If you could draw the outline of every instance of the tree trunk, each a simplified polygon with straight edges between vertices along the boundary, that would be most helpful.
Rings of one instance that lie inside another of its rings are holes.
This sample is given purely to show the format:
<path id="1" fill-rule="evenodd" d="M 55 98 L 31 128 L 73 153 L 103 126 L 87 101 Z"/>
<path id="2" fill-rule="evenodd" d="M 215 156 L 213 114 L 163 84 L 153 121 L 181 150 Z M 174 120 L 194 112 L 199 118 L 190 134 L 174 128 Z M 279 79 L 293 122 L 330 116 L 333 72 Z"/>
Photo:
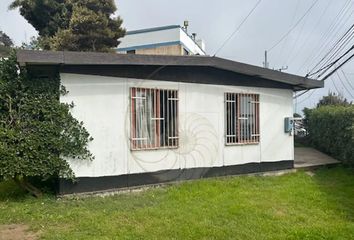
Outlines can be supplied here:
<path id="1" fill-rule="evenodd" d="M 41 190 L 32 185 L 25 177 L 16 176 L 13 180 L 17 184 L 22 188 L 27 191 L 32 195 L 37 198 L 41 198 L 43 194 L 42 194 Z"/>

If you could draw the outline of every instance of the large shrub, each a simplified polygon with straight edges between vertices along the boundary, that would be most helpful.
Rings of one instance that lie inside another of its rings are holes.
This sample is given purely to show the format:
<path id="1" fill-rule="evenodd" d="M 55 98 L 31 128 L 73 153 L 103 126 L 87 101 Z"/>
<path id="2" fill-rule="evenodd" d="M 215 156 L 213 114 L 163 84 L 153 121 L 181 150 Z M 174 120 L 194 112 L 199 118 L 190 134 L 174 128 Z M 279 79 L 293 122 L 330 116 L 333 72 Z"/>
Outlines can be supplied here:
<path id="1" fill-rule="evenodd" d="M 354 105 L 346 106 L 332 106 L 324 106 L 309 110 L 309 108 L 305 111 L 309 142 L 316 148 L 340 160 L 346 164 L 354 165 Z"/>
<path id="2" fill-rule="evenodd" d="M 59 102 L 60 94 L 65 94 L 65 90 L 60 87 L 59 73 L 54 73 L 52 77 L 48 78 L 37 78 L 33 77 L 24 69 L 18 67 L 14 52 L 7 60 L 0 61 L 0 179 L 14 179 L 19 185 L 36 195 L 41 194 L 27 179 L 35 177 L 44 180 L 55 177 L 74 178 L 74 174 L 65 158 L 92 159 L 92 155 L 87 148 L 87 145 L 90 140 L 89 134 L 83 126 L 83 123 L 78 121 L 70 114 L 70 110 L 74 105 L 64 104 Z"/>

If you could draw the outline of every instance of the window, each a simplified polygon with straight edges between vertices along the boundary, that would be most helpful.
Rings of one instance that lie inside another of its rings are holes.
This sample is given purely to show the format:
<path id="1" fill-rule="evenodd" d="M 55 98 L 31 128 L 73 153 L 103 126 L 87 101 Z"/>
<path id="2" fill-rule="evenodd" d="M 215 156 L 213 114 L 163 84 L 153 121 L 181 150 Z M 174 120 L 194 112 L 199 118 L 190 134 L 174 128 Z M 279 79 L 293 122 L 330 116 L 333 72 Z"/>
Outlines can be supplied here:
<path id="1" fill-rule="evenodd" d="M 260 138 L 259 129 L 259 95 L 257 94 L 226 93 L 225 94 L 225 131 L 226 145 L 247 144 L 251 144 L 258 143 Z"/>
<path id="2" fill-rule="evenodd" d="M 129 50 L 128 49 L 127 54 L 136 54 L 136 50 Z"/>
<path id="3" fill-rule="evenodd" d="M 178 132 L 178 91 L 176 90 L 148 89 L 150 88 L 134 88 L 136 87 L 130 89 L 131 93 L 131 150 L 168 148 L 177 148 L 179 143 Z"/>

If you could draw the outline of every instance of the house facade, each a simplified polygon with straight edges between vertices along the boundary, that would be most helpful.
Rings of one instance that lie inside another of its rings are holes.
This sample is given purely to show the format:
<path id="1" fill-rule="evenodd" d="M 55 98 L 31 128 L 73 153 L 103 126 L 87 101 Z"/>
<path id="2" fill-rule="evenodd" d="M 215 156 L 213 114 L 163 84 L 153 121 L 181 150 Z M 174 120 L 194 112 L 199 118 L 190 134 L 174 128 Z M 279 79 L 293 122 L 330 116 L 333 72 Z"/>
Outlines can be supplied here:
<path id="1" fill-rule="evenodd" d="M 94 139 L 88 147 L 96 158 L 90 162 L 68 160 L 78 180 L 74 183 L 61 179 L 59 194 L 99 191 L 190 179 L 277 170 L 293 168 L 294 154 L 294 140 L 291 133 L 284 131 L 284 119 L 293 116 L 293 91 L 322 87 L 322 82 L 254 66 L 213 57 L 201 57 L 125 55 L 92 53 L 19 51 L 18 61 L 34 72 L 40 69 L 56 68 L 60 72 L 61 84 L 65 86 L 69 93 L 61 97 L 60 102 L 75 103 L 72 114 L 79 120 L 84 122 L 85 127 Z"/>

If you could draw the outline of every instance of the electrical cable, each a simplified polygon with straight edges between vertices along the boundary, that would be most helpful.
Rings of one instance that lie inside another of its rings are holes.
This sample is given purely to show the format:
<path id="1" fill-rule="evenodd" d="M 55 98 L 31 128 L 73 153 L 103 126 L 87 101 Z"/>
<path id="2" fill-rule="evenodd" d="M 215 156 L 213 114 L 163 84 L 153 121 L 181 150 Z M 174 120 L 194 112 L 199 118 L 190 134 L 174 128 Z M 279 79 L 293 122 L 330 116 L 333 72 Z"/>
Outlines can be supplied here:
<path id="1" fill-rule="evenodd" d="M 261 2 L 263 0 L 258 0 L 258 1 L 249 12 L 245 18 L 243 20 L 237 27 L 234 31 L 223 43 L 217 50 L 214 54 L 213 56 L 217 56 L 215 55 L 218 54 L 221 49 L 225 46 L 227 42 L 231 40 L 232 36 L 233 38 L 234 36 L 239 30 L 242 26 L 247 20 L 249 17 L 258 6 Z"/>
<path id="2" fill-rule="evenodd" d="M 342 63 L 337 67 L 334 69 L 321 80 L 322 81 L 324 81 L 329 77 L 336 71 L 342 67 L 343 66 L 354 57 L 354 54 L 353 54 Z M 354 46 L 354 44 L 353 46 L 352 49 Z"/>
<path id="3" fill-rule="evenodd" d="M 302 51 L 301 51 L 309 40 L 311 36 L 314 36 L 311 33 L 316 29 L 317 29 L 319 25 L 322 21 L 322 20 L 330 6 L 333 3 L 332 0 L 329 0 L 328 3 L 324 9 L 320 17 L 314 26 L 312 31 L 310 31 L 307 35 L 305 39 L 301 45 L 299 49 L 296 53 L 295 55 L 290 58 L 290 54 L 289 56 L 286 60 L 286 63 L 289 63 L 289 65 L 297 58 Z"/>
<path id="4" fill-rule="evenodd" d="M 347 77 L 343 70 L 341 70 L 342 73 L 349 86 L 350 86 L 353 91 L 354 91 L 354 87 L 351 83 L 351 82 Z"/>
<path id="5" fill-rule="evenodd" d="M 312 90 L 311 94 L 306 97 L 306 98 L 301 100 L 301 101 L 298 102 L 298 104 L 300 104 L 310 98 L 314 93 L 316 89 L 312 89 Z"/>
<path id="6" fill-rule="evenodd" d="M 297 22 L 276 42 L 273 46 L 268 49 L 268 53 L 269 52 L 277 46 L 292 32 L 298 25 L 307 15 L 317 3 L 320 0 L 315 0 L 312 4 Z"/>
<path id="7" fill-rule="evenodd" d="M 350 31 L 354 29 L 354 23 L 345 33 L 340 39 L 338 39 L 332 47 L 321 59 L 311 70 L 310 73 L 319 66 L 320 66 L 320 68 L 326 65 L 327 64 L 336 57 L 345 45 L 346 44 L 352 40 L 354 36 L 354 30 L 351 34 Z M 326 57 L 331 54 L 332 51 L 334 51 L 330 57 L 326 60 Z M 323 62 L 324 62 L 322 65 L 320 64 Z"/>
<path id="8" fill-rule="evenodd" d="M 308 57 L 304 62 L 298 69 L 297 72 L 300 72 L 309 62 L 313 62 L 317 57 L 321 55 L 323 51 L 328 45 L 331 41 L 331 37 L 335 36 L 334 31 L 338 32 L 339 30 L 340 29 L 336 30 L 341 22 L 346 13 L 347 10 L 349 9 L 348 6 L 351 2 L 351 0 L 347 0 L 334 18 L 330 25 L 324 33 L 320 39 L 324 39 L 323 44 L 319 45 L 316 46 L 310 53 Z M 348 21 L 348 20 L 349 19 L 345 20 Z"/>
<path id="9" fill-rule="evenodd" d="M 297 1 L 294 13 L 291 20 L 291 25 L 294 24 L 295 17 L 297 16 L 298 8 L 299 10 L 300 0 L 297 0 Z M 279 56 L 282 57 L 283 55 L 284 50 L 286 45 L 288 41 L 288 39 L 287 37 L 283 44 L 281 48 L 280 53 L 273 57 Z"/>
<path id="10" fill-rule="evenodd" d="M 354 98 L 354 97 L 350 91 L 348 89 L 344 83 L 341 77 L 339 76 L 338 71 L 334 72 L 336 73 L 338 79 L 340 80 L 341 84 L 346 91 L 350 96 L 353 100 Z"/>
<path id="11" fill-rule="evenodd" d="M 294 96 L 293 98 L 296 99 L 301 96 L 305 94 L 311 90 L 309 89 L 305 90 L 304 92 L 300 93 L 299 94 Z"/>
<path id="12" fill-rule="evenodd" d="M 318 73 L 320 74 L 316 77 L 318 78 L 322 76 L 325 73 L 340 60 L 344 57 L 354 49 L 354 45 L 343 54 L 341 56 L 331 63 L 314 72 L 315 73 L 307 74 L 306 77 L 312 76 Z M 353 54 L 350 58 L 345 61 L 345 63 L 353 57 L 354 56 Z M 334 71 L 329 74 L 332 74 L 336 71 Z M 334 69 L 336 70 L 339 68 Z M 324 81 L 324 79 L 321 80 Z M 340 66 L 342 66 L 341 64 Z"/>
<path id="13" fill-rule="evenodd" d="M 340 91 L 335 83 L 335 80 L 332 76 L 331 79 L 334 87 L 337 92 L 337 95 L 340 95 L 341 94 Z"/>
<path id="14" fill-rule="evenodd" d="M 318 53 L 316 56 L 317 58 L 317 56 L 320 57 L 324 52 L 327 46 L 330 46 L 328 45 L 332 42 L 331 41 L 330 39 L 324 46 L 326 47 L 324 48 L 320 51 Z M 344 26 L 347 22 L 347 21 L 351 19 L 351 17 L 354 13 L 354 9 L 347 18 L 345 22 L 341 25 Z M 337 30 L 331 39 L 332 39 L 336 36 L 337 36 L 339 31 L 340 31 L 341 28 L 337 29 Z M 314 62 L 315 58 L 313 58 L 312 62 Z M 336 46 L 337 42 L 333 45 Z M 345 32 L 343 36 L 346 36 Z"/>

